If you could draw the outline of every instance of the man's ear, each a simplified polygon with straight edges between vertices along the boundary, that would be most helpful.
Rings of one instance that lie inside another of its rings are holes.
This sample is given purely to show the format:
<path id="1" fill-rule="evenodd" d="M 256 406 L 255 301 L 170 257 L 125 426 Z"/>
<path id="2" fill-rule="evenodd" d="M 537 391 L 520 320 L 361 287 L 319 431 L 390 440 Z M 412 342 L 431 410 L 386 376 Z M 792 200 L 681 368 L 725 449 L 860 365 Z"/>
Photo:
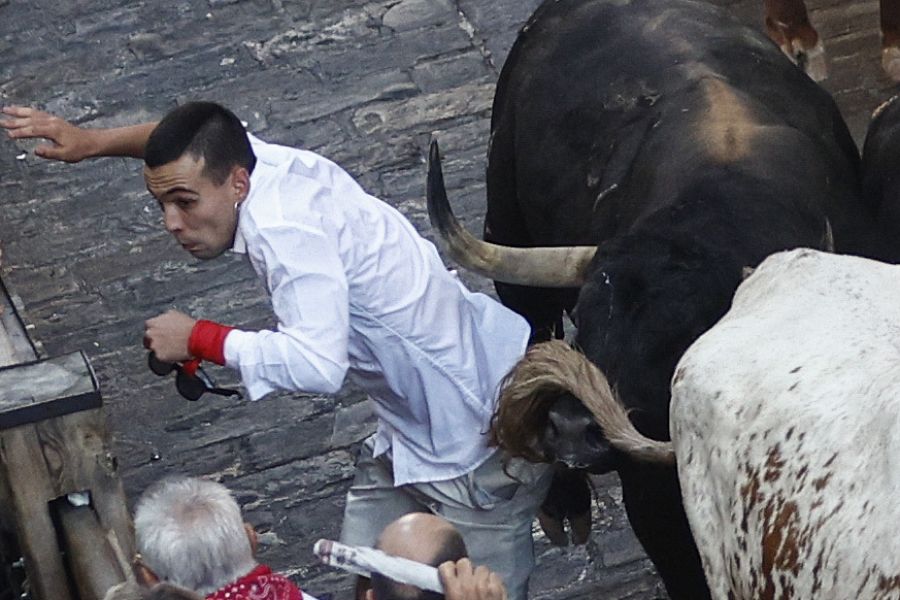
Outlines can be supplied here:
<path id="1" fill-rule="evenodd" d="M 250 176 L 248 170 L 242 166 L 236 165 L 232 168 L 231 177 L 231 186 L 239 201 L 244 200 L 248 195 L 250 187 Z"/>
<path id="2" fill-rule="evenodd" d="M 247 535 L 251 550 L 252 555 L 255 557 L 258 547 L 258 537 L 256 532 L 254 528 L 251 524 L 244 522 L 244 528 Z"/>
<path id="3" fill-rule="evenodd" d="M 375 595 L 373 589 L 369 588 L 371 589 L 366 590 L 365 595 L 365 600 L 376 600 Z"/>
<path id="4" fill-rule="evenodd" d="M 133 568 L 135 578 L 138 584 L 145 587 L 151 588 L 161 582 L 160 581 L 159 577 L 148 567 L 145 564 L 141 563 L 139 564 L 135 564 Z"/>

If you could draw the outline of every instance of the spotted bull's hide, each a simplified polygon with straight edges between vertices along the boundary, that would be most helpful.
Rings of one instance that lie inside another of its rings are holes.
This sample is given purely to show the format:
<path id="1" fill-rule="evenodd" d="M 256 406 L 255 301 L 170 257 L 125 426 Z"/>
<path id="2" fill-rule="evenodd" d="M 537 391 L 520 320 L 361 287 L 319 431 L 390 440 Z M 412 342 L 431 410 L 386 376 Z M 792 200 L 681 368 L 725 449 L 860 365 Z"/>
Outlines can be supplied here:
<path id="1" fill-rule="evenodd" d="M 729 313 L 686 352 L 675 372 L 670 419 L 685 507 L 714 598 L 761 599 L 769 598 L 848 599 L 900 597 L 900 336 L 900 267 L 808 250 L 779 253 L 767 259 L 739 288 Z"/>

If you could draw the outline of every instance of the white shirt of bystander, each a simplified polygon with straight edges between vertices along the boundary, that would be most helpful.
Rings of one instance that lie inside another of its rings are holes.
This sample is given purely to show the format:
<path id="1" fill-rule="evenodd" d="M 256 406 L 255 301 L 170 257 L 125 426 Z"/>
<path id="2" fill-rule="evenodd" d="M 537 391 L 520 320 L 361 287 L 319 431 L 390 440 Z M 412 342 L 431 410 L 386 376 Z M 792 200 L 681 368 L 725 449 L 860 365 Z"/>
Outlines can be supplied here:
<path id="1" fill-rule="evenodd" d="M 251 192 L 242 204 L 233 251 L 246 254 L 270 294 L 278 324 L 277 331 L 231 331 L 224 346 L 227 365 L 239 369 L 252 399 L 258 399 L 276 388 L 329 394 L 339 390 L 347 374 L 374 399 L 379 420 L 375 454 L 391 451 L 396 485 L 453 478 L 473 470 L 491 454 L 485 438 L 501 379 L 523 354 L 530 330 L 525 320 L 486 295 L 470 292 L 444 266 L 433 244 L 423 238 L 397 210 L 367 193 L 339 166 L 311 152 L 266 143 L 250 136 L 258 161 L 251 178 Z"/>

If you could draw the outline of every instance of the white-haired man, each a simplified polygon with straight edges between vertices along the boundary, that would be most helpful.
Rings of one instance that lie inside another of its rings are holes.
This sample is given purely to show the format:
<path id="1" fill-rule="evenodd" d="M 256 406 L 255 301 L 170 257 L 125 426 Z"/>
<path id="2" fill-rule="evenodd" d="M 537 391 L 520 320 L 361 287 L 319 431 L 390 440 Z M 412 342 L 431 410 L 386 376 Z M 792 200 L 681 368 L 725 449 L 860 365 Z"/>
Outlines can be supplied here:
<path id="1" fill-rule="evenodd" d="M 286 578 L 271 571 L 267 566 L 258 564 L 254 557 L 257 543 L 254 528 L 243 521 L 240 509 L 228 489 L 214 481 L 185 477 L 170 477 L 155 483 L 144 492 L 137 503 L 134 520 L 139 554 L 135 566 L 135 574 L 140 583 L 148 587 L 163 581 L 200 593 L 210 600 L 243 600 L 251 597 L 255 600 L 302 600 L 303 596 L 298 588 Z"/>

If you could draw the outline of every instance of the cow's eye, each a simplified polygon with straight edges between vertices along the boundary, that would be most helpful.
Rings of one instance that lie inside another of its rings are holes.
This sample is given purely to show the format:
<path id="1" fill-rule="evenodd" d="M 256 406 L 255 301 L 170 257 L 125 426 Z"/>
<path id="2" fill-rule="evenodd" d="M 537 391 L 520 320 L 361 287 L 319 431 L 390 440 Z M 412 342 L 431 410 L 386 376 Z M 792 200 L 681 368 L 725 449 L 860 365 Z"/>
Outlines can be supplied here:
<path id="1" fill-rule="evenodd" d="M 601 427 L 595 423 L 591 423 L 585 430 L 585 440 L 588 445 L 592 447 L 601 447 L 606 446 L 607 443 L 605 439 Z"/>
<path id="2" fill-rule="evenodd" d="M 554 419 L 550 418 L 547 429 L 547 434 L 549 439 L 554 439 L 558 438 L 560 434 L 559 429 Z"/>

